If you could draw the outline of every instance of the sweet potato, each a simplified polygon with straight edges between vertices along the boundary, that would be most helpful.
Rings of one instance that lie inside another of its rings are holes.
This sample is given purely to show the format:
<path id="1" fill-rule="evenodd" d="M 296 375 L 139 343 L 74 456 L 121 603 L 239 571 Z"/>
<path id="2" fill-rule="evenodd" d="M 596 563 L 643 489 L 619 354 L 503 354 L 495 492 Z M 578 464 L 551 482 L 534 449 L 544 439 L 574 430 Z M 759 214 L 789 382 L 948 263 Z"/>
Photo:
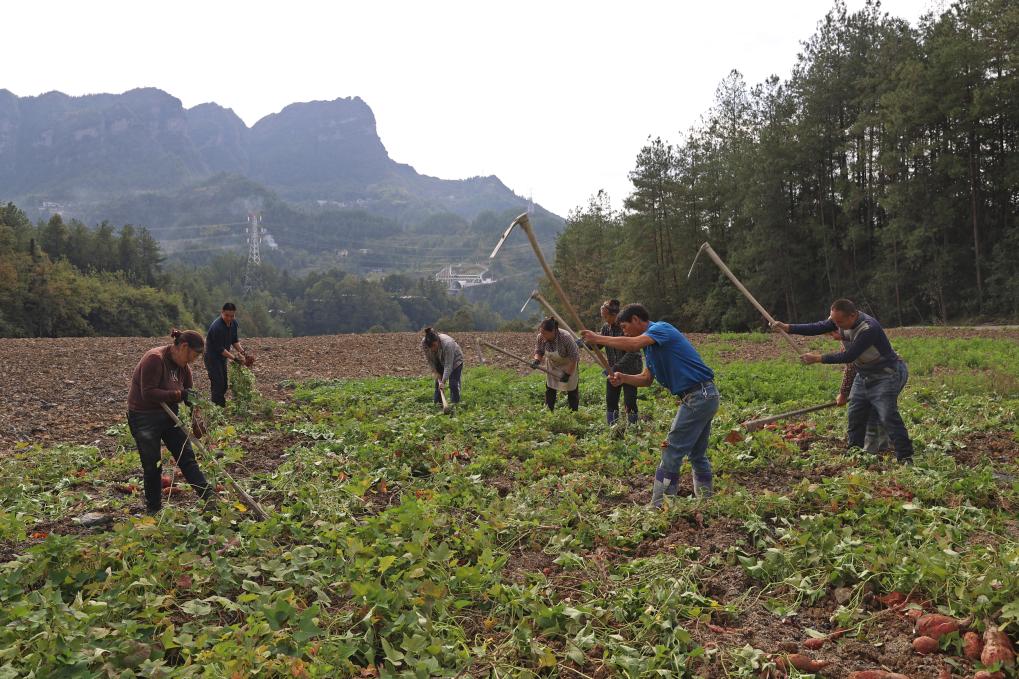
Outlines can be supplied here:
<path id="1" fill-rule="evenodd" d="M 945 634 L 958 630 L 961 622 L 951 617 L 939 614 L 928 614 L 920 617 L 916 623 L 917 634 L 921 636 L 929 636 L 936 639 Z M 935 630 L 941 630 L 939 636 L 934 634 Z"/>
<path id="2" fill-rule="evenodd" d="M 889 608 L 899 606 L 906 602 L 906 596 L 900 592 L 894 591 L 883 596 L 877 597 L 877 600 Z"/>
<path id="3" fill-rule="evenodd" d="M 781 669 L 787 670 L 790 665 L 800 671 L 814 673 L 818 672 L 828 666 L 831 662 L 827 661 L 814 660 L 803 654 L 794 653 L 776 659 L 774 664 Z"/>
<path id="4" fill-rule="evenodd" d="M 950 622 L 944 623 L 934 626 L 927 635 L 935 639 L 940 639 L 941 637 L 959 630 L 960 626 L 959 622 Z"/>
<path id="5" fill-rule="evenodd" d="M 980 659 L 984 644 L 976 632 L 970 631 L 963 636 L 963 649 L 964 657 L 975 661 Z"/>
<path id="6" fill-rule="evenodd" d="M 998 663 L 1005 667 L 1013 667 L 1015 663 L 1015 652 L 1011 642 L 1007 635 L 992 624 L 987 624 L 983 637 L 984 645 L 980 658 L 982 664 L 988 666 Z"/>
<path id="7" fill-rule="evenodd" d="M 910 679 L 906 675 L 885 671 L 887 670 L 876 670 L 854 671 L 848 675 L 848 679 Z"/>
<path id="8" fill-rule="evenodd" d="M 922 654 L 928 654 L 937 652 L 939 649 L 938 641 L 936 639 L 929 636 L 919 636 L 912 642 L 912 646 L 915 652 Z"/>
<path id="9" fill-rule="evenodd" d="M 810 650 L 817 650 L 823 647 L 826 642 L 826 638 L 808 638 L 803 643 L 803 648 Z"/>

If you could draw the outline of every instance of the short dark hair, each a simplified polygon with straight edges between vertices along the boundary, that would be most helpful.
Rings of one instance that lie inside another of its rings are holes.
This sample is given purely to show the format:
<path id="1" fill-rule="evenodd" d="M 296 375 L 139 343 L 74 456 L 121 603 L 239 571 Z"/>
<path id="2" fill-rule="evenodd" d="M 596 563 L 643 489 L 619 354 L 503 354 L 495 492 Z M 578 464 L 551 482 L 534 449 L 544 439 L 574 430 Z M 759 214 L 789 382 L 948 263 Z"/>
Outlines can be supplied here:
<path id="1" fill-rule="evenodd" d="M 620 310 L 621 304 L 618 299 L 609 299 L 602 303 L 601 308 L 606 310 L 609 314 L 618 314 Z"/>
<path id="2" fill-rule="evenodd" d="M 196 331 L 190 330 L 183 331 L 173 328 L 170 334 L 174 341 L 174 345 L 187 344 L 193 350 L 197 352 L 204 352 L 204 340 L 201 334 Z"/>
<path id="3" fill-rule="evenodd" d="M 831 310 L 840 312 L 841 314 L 852 315 L 857 314 L 858 310 L 855 304 L 850 299 L 841 298 L 834 301 L 831 306 Z"/>
<path id="4" fill-rule="evenodd" d="M 642 304 L 636 303 L 631 303 L 622 308 L 617 318 L 617 322 L 621 323 L 630 321 L 634 316 L 642 321 L 646 322 L 650 321 L 650 316 L 648 311 Z"/>
<path id="5" fill-rule="evenodd" d="M 559 328 L 557 320 L 553 317 L 549 316 L 544 319 L 541 324 L 539 328 L 548 332 L 553 332 L 558 331 Z"/>
<path id="6" fill-rule="evenodd" d="M 438 333 L 431 327 L 426 327 L 424 330 L 424 334 L 423 341 L 424 345 L 429 347 L 436 342 L 439 342 L 440 340 Z"/>
<path id="7" fill-rule="evenodd" d="M 236 311 L 236 306 L 234 303 L 230 302 L 226 302 L 222 307 L 222 311 Z"/>

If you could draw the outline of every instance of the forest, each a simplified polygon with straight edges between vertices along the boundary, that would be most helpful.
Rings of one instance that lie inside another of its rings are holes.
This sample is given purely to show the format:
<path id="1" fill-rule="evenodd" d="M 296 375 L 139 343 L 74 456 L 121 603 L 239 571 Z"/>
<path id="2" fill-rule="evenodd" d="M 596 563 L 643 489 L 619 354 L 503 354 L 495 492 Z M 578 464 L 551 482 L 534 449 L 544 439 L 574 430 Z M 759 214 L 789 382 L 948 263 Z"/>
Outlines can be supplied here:
<path id="1" fill-rule="evenodd" d="M 0 206 L 0 336 L 29 337 L 164 335 L 171 326 L 204 329 L 216 316 L 224 301 L 238 302 L 245 334 L 252 336 L 278 336 L 416 330 L 433 323 L 450 330 L 495 329 L 503 321 L 487 307 L 447 293 L 443 286 L 431 280 L 392 273 L 377 280 L 368 280 L 337 269 L 320 270 L 298 277 L 265 262 L 254 270 L 261 285 L 245 295 L 246 258 L 238 253 L 222 252 L 202 266 L 168 262 L 149 231 L 128 225 L 116 229 L 105 221 L 95 228 L 55 215 L 46 222 L 34 225 L 16 205 Z"/>
<path id="2" fill-rule="evenodd" d="M 733 330 L 760 327 L 759 317 L 710 263 L 688 272 L 699 246 L 707 240 L 775 317 L 803 320 L 824 317 L 832 299 L 848 296 L 889 326 L 1014 320 L 1019 312 L 1019 210 L 1019 83 L 1015 74 L 1019 47 L 1019 6 L 1006 0 L 970 0 L 953 4 L 944 14 L 926 16 L 915 26 L 885 13 L 876 2 L 855 13 L 838 2 L 805 43 L 788 79 L 774 77 L 752 86 L 735 70 L 719 84 L 712 108 L 680 140 L 648 139 L 630 173 L 633 189 L 619 212 L 603 192 L 572 212 L 557 244 L 556 273 L 571 296 L 592 318 L 605 297 L 644 302 L 655 315 L 691 330 Z"/>

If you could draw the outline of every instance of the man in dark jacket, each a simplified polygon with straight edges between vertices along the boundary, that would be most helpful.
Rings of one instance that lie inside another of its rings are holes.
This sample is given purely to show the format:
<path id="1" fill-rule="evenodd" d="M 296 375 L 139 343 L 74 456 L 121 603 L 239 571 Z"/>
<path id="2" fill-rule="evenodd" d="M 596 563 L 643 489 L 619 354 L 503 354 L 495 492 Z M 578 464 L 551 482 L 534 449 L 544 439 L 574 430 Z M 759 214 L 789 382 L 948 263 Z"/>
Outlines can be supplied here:
<path id="1" fill-rule="evenodd" d="M 883 329 L 876 319 L 859 311 L 849 299 L 839 299 L 832 304 L 829 319 L 809 324 L 787 324 L 775 321 L 771 327 L 793 334 L 810 336 L 838 332 L 844 344 L 844 350 L 836 353 L 807 353 L 801 356 L 802 363 L 853 364 L 857 371 L 849 397 L 848 410 L 848 443 L 850 447 L 864 447 L 868 421 L 872 412 L 876 413 L 893 444 L 898 462 L 904 464 L 912 464 L 913 446 L 898 409 L 897 399 L 908 379 L 908 367 L 893 349 Z"/>
<path id="2" fill-rule="evenodd" d="M 220 314 L 209 327 L 205 345 L 204 362 L 209 376 L 212 402 L 225 407 L 225 395 L 228 387 L 227 376 L 227 361 L 232 360 L 250 365 L 253 363 L 253 358 L 245 353 L 239 341 L 238 324 L 235 317 L 237 308 L 233 303 L 227 302 L 223 306 Z"/>

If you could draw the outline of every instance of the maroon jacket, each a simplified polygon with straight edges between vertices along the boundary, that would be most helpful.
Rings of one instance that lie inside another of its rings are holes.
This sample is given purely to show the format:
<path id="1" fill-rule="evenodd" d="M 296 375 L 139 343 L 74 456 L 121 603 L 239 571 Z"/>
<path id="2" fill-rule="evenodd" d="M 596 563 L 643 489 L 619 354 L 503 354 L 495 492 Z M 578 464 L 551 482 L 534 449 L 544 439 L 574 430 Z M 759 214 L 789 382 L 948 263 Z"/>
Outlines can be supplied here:
<path id="1" fill-rule="evenodd" d="M 190 366 L 180 367 L 173 361 L 171 354 L 172 344 L 167 346 L 154 348 L 146 352 L 136 367 L 132 376 L 128 399 L 128 407 L 130 411 L 144 412 L 149 411 L 161 411 L 161 403 L 178 404 L 182 399 L 182 390 L 193 387 L 193 380 Z"/>

